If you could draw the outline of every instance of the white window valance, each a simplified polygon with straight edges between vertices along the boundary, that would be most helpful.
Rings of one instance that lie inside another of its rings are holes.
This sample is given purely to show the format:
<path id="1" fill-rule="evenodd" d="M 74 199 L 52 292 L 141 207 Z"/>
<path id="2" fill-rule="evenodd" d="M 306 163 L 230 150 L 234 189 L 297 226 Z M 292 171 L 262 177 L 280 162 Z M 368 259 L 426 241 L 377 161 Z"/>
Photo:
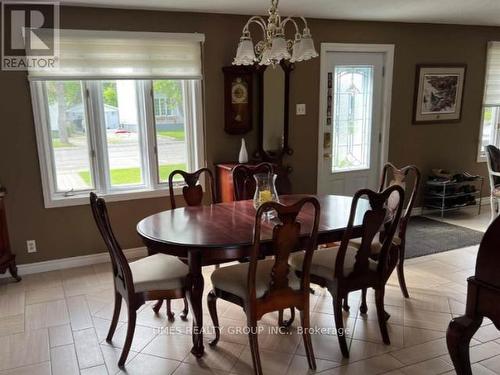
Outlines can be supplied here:
<path id="1" fill-rule="evenodd" d="M 486 106 L 500 106 L 500 42 L 490 42 L 488 45 L 487 62 L 485 83 L 484 104 Z"/>
<path id="2" fill-rule="evenodd" d="M 42 79 L 70 79 L 74 80 L 103 79 L 202 79 L 202 51 L 201 47 L 204 40 L 204 34 L 194 33 L 165 33 L 87 30 L 78 30 L 60 29 L 59 56 L 59 66 L 53 69 L 29 70 L 29 78 L 33 80 Z"/>

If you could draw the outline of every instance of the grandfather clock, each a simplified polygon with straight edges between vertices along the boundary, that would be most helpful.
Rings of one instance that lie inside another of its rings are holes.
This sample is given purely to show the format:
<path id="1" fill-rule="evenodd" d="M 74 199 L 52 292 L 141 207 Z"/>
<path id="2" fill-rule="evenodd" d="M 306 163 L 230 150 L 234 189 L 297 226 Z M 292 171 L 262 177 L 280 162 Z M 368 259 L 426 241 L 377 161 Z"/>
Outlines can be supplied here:
<path id="1" fill-rule="evenodd" d="M 4 201 L 5 195 L 5 190 L 0 189 L 0 273 L 5 273 L 8 269 L 13 277 L 18 281 L 22 280 L 18 275 L 17 271 L 17 267 L 15 261 L 15 255 L 11 253 L 7 227 L 6 216 Z"/>

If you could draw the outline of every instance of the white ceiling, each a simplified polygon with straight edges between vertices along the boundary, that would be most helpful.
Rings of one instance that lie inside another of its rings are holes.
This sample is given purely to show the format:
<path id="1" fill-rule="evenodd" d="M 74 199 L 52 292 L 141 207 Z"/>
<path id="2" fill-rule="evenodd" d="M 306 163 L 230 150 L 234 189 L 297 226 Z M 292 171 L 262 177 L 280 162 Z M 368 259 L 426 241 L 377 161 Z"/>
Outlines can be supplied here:
<path id="1" fill-rule="evenodd" d="M 281 0 L 279 8 L 282 15 L 303 15 L 307 17 L 334 19 L 388 21 L 431 23 L 445 23 L 500 26 L 500 0 Z M 185 11 L 215 13 L 244 14 L 266 14 L 270 3 L 270 0 L 59 0 L 62 5 L 75 5 L 129 8 L 156 9 L 175 11 Z"/>

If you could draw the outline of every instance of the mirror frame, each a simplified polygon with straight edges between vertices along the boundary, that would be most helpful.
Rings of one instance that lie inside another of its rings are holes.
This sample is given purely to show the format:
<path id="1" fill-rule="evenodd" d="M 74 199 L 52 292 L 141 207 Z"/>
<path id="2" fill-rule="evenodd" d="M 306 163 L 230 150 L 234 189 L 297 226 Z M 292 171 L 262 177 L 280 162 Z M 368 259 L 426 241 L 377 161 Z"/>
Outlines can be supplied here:
<path id="1" fill-rule="evenodd" d="M 264 89 L 264 73 L 267 68 L 273 69 L 272 67 L 266 66 L 256 66 L 258 90 L 258 150 L 255 152 L 254 157 L 264 161 L 281 163 L 282 158 L 286 155 L 293 155 L 293 150 L 289 145 L 289 133 L 290 91 L 290 76 L 295 67 L 293 63 L 281 61 L 280 66 L 283 70 L 285 75 L 284 90 L 284 112 L 283 135 L 283 148 L 275 154 L 271 154 L 264 150 L 263 146 L 264 142 Z"/>

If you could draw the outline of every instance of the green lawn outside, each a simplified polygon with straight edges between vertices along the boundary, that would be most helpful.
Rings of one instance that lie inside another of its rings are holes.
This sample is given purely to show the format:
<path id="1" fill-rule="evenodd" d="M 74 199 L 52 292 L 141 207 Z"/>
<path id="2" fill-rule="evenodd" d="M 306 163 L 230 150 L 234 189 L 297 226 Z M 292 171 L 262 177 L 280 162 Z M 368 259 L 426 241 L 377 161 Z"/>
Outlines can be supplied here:
<path id="1" fill-rule="evenodd" d="M 157 135 L 162 136 L 170 137 L 175 139 L 178 140 L 182 140 L 182 142 L 185 138 L 185 131 L 183 130 L 177 130 L 173 131 L 157 131 Z"/>
<path id="2" fill-rule="evenodd" d="M 111 181 L 112 185 L 128 185 L 139 184 L 141 181 L 140 168 L 124 168 L 120 169 L 111 169 Z M 160 176 L 160 181 L 164 182 L 168 180 L 169 174 L 174 170 L 178 169 L 185 170 L 187 166 L 183 163 L 178 164 L 162 165 L 161 164 L 159 172 Z M 82 171 L 78 173 L 87 185 L 91 184 L 90 172 L 86 171 Z"/>
<path id="3" fill-rule="evenodd" d="M 73 147 L 76 147 L 72 144 L 70 143 L 64 143 L 58 138 L 53 138 L 52 140 L 52 144 L 53 148 Z"/>

